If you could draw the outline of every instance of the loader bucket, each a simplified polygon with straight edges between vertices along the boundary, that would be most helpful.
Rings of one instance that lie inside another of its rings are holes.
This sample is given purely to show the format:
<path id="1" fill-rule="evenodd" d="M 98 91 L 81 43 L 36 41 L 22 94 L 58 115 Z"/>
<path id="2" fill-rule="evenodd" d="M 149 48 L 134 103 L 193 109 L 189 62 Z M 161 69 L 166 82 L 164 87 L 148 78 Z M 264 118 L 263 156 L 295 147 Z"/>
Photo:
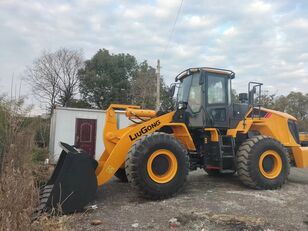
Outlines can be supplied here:
<path id="1" fill-rule="evenodd" d="M 38 213 L 55 211 L 57 213 L 67 214 L 82 211 L 87 204 L 94 199 L 95 194 L 97 190 L 97 179 L 95 173 L 97 162 L 84 151 L 80 151 L 69 145 L 61 142 L 60 145 L 63 149 L 57 164 L 51 177 L 45 186 L 40 190 L 40 204 L 37 210 Z"/>

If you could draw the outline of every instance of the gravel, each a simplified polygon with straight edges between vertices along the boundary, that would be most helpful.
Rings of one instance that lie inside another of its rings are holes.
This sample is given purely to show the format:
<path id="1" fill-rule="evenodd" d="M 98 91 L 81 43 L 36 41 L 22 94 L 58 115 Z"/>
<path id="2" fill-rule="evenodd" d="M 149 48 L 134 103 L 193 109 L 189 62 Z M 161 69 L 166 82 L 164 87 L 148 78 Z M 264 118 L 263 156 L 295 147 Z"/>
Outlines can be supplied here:
<path id="1" fill-rule="evenodd" d="M 141 198 L 133 191 L 128 183 L 121 183 L 116 178 L 100 188 L 97 194 L 97 199 L 93 203 L 99 208 L 80 214 L 76 214 L 72 216 L 74 230 L 184 230 L 204 230 L 234 230 L 238 231 L 243 230 L 265 230 L 269 231 L 276 230 L 308 230 L 308 202 L 307 198 L 308 186 L 308 169 L 294 169 L 291 172 L 289 180 L 281 189 L 275 190 L 266 190 L 262 191 L 249 189 L 241 184 L 237 176 L 225 177 L 210 177 L 202 170 L 191 172 L 186 186 L 184 190 L 172 198 L 160 201 L 152 201 Z M 101 224 L 96 226 L 90 224 L 95 219 L 101 220 Z"/>

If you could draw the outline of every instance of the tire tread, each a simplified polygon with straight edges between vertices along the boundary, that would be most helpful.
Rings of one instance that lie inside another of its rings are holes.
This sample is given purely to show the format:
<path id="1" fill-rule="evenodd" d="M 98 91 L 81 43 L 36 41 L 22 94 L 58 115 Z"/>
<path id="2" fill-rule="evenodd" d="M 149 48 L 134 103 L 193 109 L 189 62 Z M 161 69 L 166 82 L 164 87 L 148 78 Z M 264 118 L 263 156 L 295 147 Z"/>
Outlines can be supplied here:
<path id="1" fill-rule="evenodd" d="M 127 156 L 125 163 L 125 169 L 128 181 L 135 190 L 143 197 L 156 200 L 167 198 L 172 196 L 176 193 L 182 190 L 185 184 L 189 170 L 189 158 L 186 150 L 182 144 L 171 135 L 166 133 L 160 132 L 155 132 L 144 136 L 135 142 L 130 149 Z M 157 194 L 153 193 L 153 190 L 149 190 L 142 182 L 141 178 L 138 174 L 138 167 L 136 163 L 140 157 L 144 154 L 144 150 L 147 150 L 150 145 L 158 145 L 163 142 L 178 146 L 181 150 L 181 153 L 185 153 L 185 169 L 181 170 L 185 172 L 185 177 L 183 181 L 176 191 L 176 192 L 169 194 L 165 195 Z"/>
<path id="2" fill-rule="evenodd" d="M 237 171 L 240 179 L 243 184 L 252 188 L 257 189 L 276 189 L 281 187 L 286 181 L 287 177 L 284 177 L 282 181 L 277 184 L 269 184 L 256 180 L 256 176 L 253 173 L 252 169 L 257 167 L 251 163 L 253 151 L 260 142 L 265 142 L 274 144 L 284 151 L 284 155 L 286 156 L 287 162 L 286 171 L 285 175 L 288 176 L 290 169 L 290 159 L 289 155 L 287 151 L 281 143 L 271 137 L 262 135 L 258 135 L 247 140 L 240 146 L 236 157 L 237 161 Z M 284 165 L 283 168 L 284 170 Z"/>

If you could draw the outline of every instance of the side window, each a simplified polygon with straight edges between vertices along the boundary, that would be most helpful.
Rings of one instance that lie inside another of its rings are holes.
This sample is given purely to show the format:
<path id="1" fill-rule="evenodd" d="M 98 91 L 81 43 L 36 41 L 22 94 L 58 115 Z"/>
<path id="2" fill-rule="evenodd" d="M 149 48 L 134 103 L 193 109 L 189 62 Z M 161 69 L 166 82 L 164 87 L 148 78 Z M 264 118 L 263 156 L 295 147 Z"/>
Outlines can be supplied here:
<path id="1" fill-rule="evenodd" d="M 178 90 L 177 101 L 178 102 L 188 102 L 189 86 L 190 88 L 191 80 L 193 78 L 187 77 L 180 83 L 180 85 Z"/>
<path id="2" fill-rule="evenodd" d="M 194 74 L 192 78 L 192 81 L 189 94 L 188 100 L 188 104 L 193 112 L 197 112 L 199 111 L 201 107 L 202 91 L 201 86 L 199 83 L 199 74 Z"/>
<path id="3" fill-rule="evenodd" d="M 226 88 L 225 90 L 226 83 L 226 79 L 225 77 L 221 77 L 209 75 L 208 78 L 208 103 L 211 104 L 222 104 L 226 103 Z"/>

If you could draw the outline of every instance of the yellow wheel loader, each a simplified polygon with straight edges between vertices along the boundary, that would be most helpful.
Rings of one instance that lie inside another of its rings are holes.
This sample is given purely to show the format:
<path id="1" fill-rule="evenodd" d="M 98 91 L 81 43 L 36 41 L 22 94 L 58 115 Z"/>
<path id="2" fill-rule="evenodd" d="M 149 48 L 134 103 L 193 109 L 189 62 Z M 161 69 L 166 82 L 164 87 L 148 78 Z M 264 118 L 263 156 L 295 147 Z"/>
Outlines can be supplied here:
<path id="1" fill-rule="evenodd" d="M 210 175 L 237 174 L 243 184 L 255 189 L 276 189 L 281 187 L 287 179 L 291 165 L 300 168 L 308 167 L 308 148 L 301 146 L 298 132 L 296 119 L 291 115 L 261 107 L 257 102 L 261 92 L 261 83 L 252 82 L 248 83 L 248 93 L 241 93 L 239 97 L 240 103 L 231 103 L 231 83 L 235 75 L 233 71 L 221 69 L 203 67 L 186 69 L 176 77 L 176 83 L 171 87 L 170 94 L 173 95 L 176 87 L 178 87 L 176 110 L 171 112 L 164 112 L 140 109 L 140 106 L 111 104 L 106 112 L 105 126 L 103 132 L 103 138 L 105 149 L 97 162 L 89 157 L 85 152 L 63 143 L 64 150 L 52 178 L 42 190 L 42 202 L 40 210 L 48 211 L 60 205 L 64 214 L 81 210 L 87 203 L 93 199 L 97 188 L 108 182 L 114 175 L 124 181 L 128 181 L 141 196 L 152 199 L 160 199 L 169 197 L 181 190 L 185 183 L 189 172 L 199 168 L 203 169 Z M 132 125 L 119 130 L 118 125 L 116 110 L 125 110 L 126 116 L 132 121 Z"/>

